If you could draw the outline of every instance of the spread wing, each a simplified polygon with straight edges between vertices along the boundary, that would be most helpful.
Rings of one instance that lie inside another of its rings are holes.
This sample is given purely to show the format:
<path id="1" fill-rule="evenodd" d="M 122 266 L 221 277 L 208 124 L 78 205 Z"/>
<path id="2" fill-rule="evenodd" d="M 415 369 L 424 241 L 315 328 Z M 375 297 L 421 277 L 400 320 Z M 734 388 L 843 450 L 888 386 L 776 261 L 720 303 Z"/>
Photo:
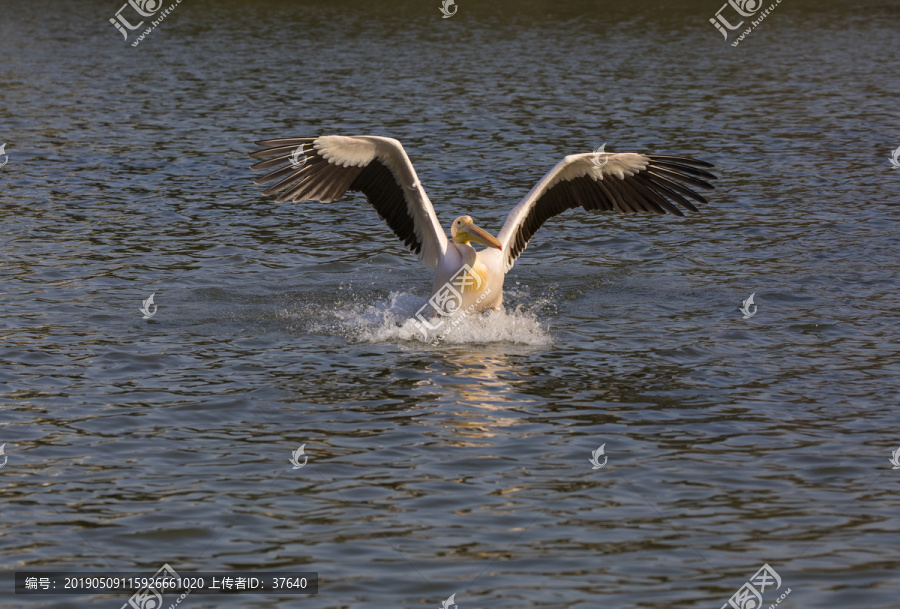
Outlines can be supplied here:
<path id="1" fill-rule="evenodd" d="M 598 156 L 592 152 L 567 156 L 539 181 L 535 186 L 510 213 L 498 237 L 503 246 L 505 270 L 509 270 L 537 230 L 550 218 L 566 210 L 578 207 L 593 211 L 609 210 L 619 213 L 648 213 L 684 215 L 679 206 L 691 211 L 699 211 L 689 199 L 702 203 L 708 201 L 689 187 L 714 189 L 706 180 L 715 180 L 716 176 L 698 167 L 713 168 L 711 163 L 682 157 L 625 153 L 608 153 L 604 155 L 606 163 L 599 167 Z"/>
<path id="2" fill-rule="evenodd" d="M 348 136 L 331 135 L 312 138 L 288 138 L 257 141 L 257 145 L 267 147 L 249 154 L 252 159 L 264 159 L 250 167 L 255 170 L 270 170 L 267 174 L 255 180 L 256 184 L 275 183 L 262 192 L 267 196 L 275 196 L 276 202 L 316 200 L 329 203 L 339 200 L 348 190 L 361 192 L 402 242 L 429 268 L 434 268 L 447 249 L 448 241 L 431 204 L 402 145 L 396 139 L 373 136 Z"/>

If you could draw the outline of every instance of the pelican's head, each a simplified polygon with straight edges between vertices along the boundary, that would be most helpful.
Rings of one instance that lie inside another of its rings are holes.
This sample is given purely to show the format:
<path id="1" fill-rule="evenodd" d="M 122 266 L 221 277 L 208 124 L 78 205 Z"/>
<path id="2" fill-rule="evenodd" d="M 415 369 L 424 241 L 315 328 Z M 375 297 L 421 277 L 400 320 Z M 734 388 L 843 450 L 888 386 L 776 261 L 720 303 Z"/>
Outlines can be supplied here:
<path id="1" fill-rule="evenodd" d="M 451 234 L 454 242 L 458 244 L 466 244 L 470 242 L 474 242 L 489 247 L 495 248 L 502 251 L 502 245 L 498 240 L 483 229 L 475 225 L 472 217 L 467 215 L 456 218 L 453 223 L 451 229 Z"/>

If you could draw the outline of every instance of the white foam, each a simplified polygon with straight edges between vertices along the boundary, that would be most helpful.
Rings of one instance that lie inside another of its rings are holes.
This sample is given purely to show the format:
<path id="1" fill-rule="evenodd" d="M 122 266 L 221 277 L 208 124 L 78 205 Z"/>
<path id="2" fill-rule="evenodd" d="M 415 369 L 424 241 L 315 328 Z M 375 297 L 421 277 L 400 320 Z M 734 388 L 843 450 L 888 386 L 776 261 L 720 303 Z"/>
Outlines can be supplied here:
<path id="1" fill-rule="evenodd" d="M 538 320 L 534 311 L 546 303 L 536 301 L 532 306 L 520 305 L 513 311 L 493 311 L 483 314 L 474 314 L 430 320 L 437 328 L 424 335 L 416 321 L 416 314 L 426 302 L 425 296 L 406 293 L 392 293 L 387 297 L 372 303 L 372 297 L 356 296 L 349 300 L 321 305 L 302 305 L 295 309 L 284 310 L 280 316 L 300 321 L 306 332 L 329 335 L 339 335 L 354 342 L 375 343 L 408 342 L 432 345 L 482 344 L 504 342 L 543 347 L 552 343 L 549 332 Z"/>

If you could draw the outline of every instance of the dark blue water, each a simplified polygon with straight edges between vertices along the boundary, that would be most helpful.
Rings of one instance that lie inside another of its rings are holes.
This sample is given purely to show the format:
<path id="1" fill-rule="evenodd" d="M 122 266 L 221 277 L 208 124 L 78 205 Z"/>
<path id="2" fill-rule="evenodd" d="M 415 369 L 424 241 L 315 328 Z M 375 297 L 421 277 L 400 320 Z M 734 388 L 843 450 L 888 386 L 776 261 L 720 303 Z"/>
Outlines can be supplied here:
<path id="1" fill-rule="evenodd" d="M 4 2 L 0 16 L 0 141 L 9 160 L 0 171 L 0 439 L 7 461 L 0 471 L 0 608 L 121 607 L 128 595 L 13 596 L 9 576 L 23 570 L 157 571 L 304 570 L 320 573 L 318 595 L 188 596 L 179 607 L 437 608 L 453 593 L 458 608 L 719 608 L 767 562 L 783 582 L 762 596 L 766 608 L 790 588 L 780 607 L 895 608 L 899 592 L 900 474 L 888 460 L 900 446 L 898 253 L 900 172 L 888 160 L 900 143 L 897 11 L 893 2 L 782 2 L 735 48 L 710 24 L 719 0 L 659 3 L 458 2 L 455 16 L 442 20 L 439 3 L 184 1 L 134 47 L 110 23 L 119 2 Z M 686 155 L 714 162 L 721 179 L 701 213 L 684 218 L 568 212 L 543 226 L 507 278 L 504 315 L 471 319 L 437 347 L 422 342 L 408 319 L 428 296 L 431 278 L 357 194 L 337 203 L 277 204 L 260 196 L 246 157 L 256 139 L 330 133 L 388 135 L 402 140 L 445 228 L 464 212 L 496 235 L 510 208 L 563 156 L 597 149 Z M 745 320 L 737 308 L 753 292 L 759 311 Z M 159 310 L 147 321 L 138 310 L 151 293 Z M 292 470 L 291 454 L 305 443 L 306 466 Z M 607 464 L 592 470 L 591 453 L 603 444 Z"/>

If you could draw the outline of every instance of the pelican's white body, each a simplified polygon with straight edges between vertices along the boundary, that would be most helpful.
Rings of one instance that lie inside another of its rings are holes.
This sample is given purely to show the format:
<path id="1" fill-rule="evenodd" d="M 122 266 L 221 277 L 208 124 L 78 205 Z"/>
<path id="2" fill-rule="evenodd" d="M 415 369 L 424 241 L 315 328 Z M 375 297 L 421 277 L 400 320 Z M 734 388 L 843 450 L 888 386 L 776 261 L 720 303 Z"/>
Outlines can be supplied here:
<path id="1" fill-rule="evenodd" d="M 503 268 L 503 256 L 499 250 L 487 248 L 477 252 L 470 244 L 458 244 L 449 240 L 447 249 L 439 261 L 435 271 L 431 295 L 434 296 L 453 280 L 464 266 L 468 265 L 478 276 L 479 285 L 463 291 L 461 308 L 466 311 L 473 307 L 471 312 L 475 313 L 493 309 L 501 309 L 503 299 L 503 286 L 505 275 Z"/>

